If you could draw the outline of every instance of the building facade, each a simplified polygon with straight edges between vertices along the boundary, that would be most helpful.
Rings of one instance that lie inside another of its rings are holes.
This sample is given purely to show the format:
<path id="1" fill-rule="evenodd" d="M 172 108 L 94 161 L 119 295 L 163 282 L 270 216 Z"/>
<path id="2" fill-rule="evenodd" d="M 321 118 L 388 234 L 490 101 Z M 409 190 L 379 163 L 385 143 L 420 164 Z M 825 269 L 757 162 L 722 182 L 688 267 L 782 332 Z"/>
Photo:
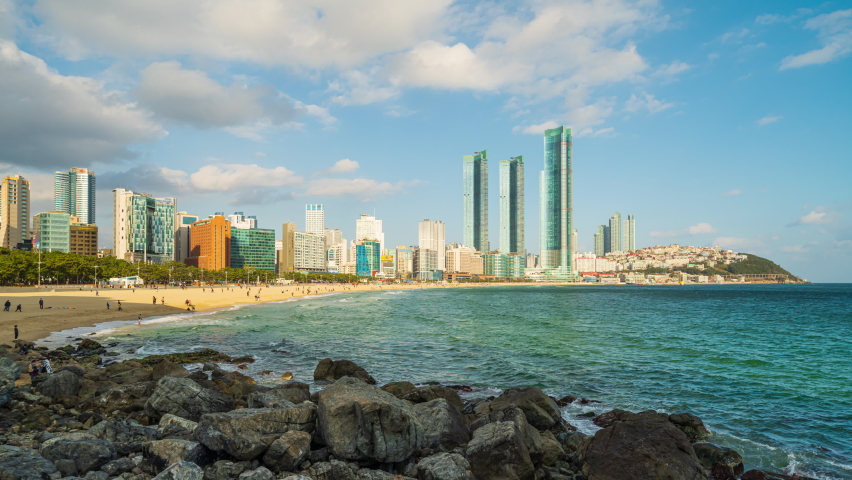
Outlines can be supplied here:
<path id="1" fill-rule="evenodd" d="M 604 256 L 606 253 L 606 233 L 607 227 L 604 225 L 599 225 L 594 236 L 594 254 L 597 256 Z"/>
<path id="2" fill-rule="evenodd" d="M 320 235 L 324 235 L 325 231 L 324 220 L 324 206 L 321 204 L 306 204 L 305 219 L 306 217 L 306 224 L 305 232 L 311 234 Z"/>
<path id="3" fill-rule="evenodd" d="M 30 182 L 21 176 L 6 176 L 0 185 L 0 247 L 12 249 L 16 248 L 18 244 L 30 239 L 29 232 L 30 208 Z"/>
<path id="4" fill-rule="evenodd" d="M 626 228 L 625 231 L 626 251 L 636 251 L 635 236 L 636 233 L 635 228 L 635 216 L 632 214 L 628 214 L 625 224 Z"/>
<path id="5" fill-rule="evenodd" d="M 436 251 L 437 259 L 436 270 L 444 270 L 446 262 L 446 252 L 445 225 L 442 221 L 432 221 L 426 219 L 423 221 L 419 222 L 419 247 Z"/>
<path id="6" fill-rule="evenodd" d="M 43 252 L 70 252 L 70 215 L 63 212 L 43 212 L 33 216 L 33 246 Z"/>
<path id="7" fill-rule="evenodd" d="M 188 214 L 186 211 L 176 212 L 175 221 L 175 260 L 182 263 L 189 257 L 191 246 L 191 224 L 199 220 L 198 215 Z"/>
<path id="8" fill-rule="evenodd" d="M 414 277 L 420 280 L 435 280 L 442 278 L 442 269 L 438 269 L 438 258 L 437 251 L 419 247 L 414 249 L 413 261 Z"/>
<path id="9" fill-rule="evenodd" d="M 355 254 L 356 262 L 356 275 L 361 276 L 373 276 L 381 269 L 381 261 L 380 256 L 381 250 L 379 242 L 374 240 L 356 241 L 356 250 Z"/>
<path id="10" fill-rule="evenodd" d="M 620 212 L 615 212 L 613 216 L 609 220 L 609 242 L 607 246 L 607 253 L 614 252 L 623 252 L 623 229 L 622 218 Z"/>
<path id="11" fill-rule="evenodd" d="M 480 251 L 490 251 L 488 235 L 488 164 L 487 151 L 483 150 L 472 155 L 464 155 L 463 160 L 463 214 L 464 220 L 463 243 Z"/>
<path id="12" fill-rule="evenodd" d="M 411 278 L 414 274 L 414 251 L 413 249 L 400 244 L 396 249 L 395 261 L 396 263 L 395 267 L 396 275 L 400 278 Z"/>
<path id="13" fill-rule="evenodd" d="M 570 235 L 572 230 L 572 139 L 571 129 L 565 126 L 546 130 L 544 134 L 544 169 L 540 174 L 540 193 L 541 197 L 540 214 L 541 257 L 540 261 L 542 269 L 561 269 L 561 275 L 573 272 Z"/>
<path id="14" fill-rule="evenodd" d="M 174 259 L 174 244 L 176 200 L 172 198 L 154 198 L 144 193 L 138 194 L 126 189 L 119 188 L 114 190 L 114 233 L 113 231 L 115 256 L 130 262 L 140 262 L 162 263 Z"/>
<path id="15" fill-rule="evenodd" d="M 271 271 L 275 271 L 275 231 L 270 229 L 244 229 L 231 226 L 230 268 L 244 268 L 251 267 L 255 269 Z"/>
<path id="16" fill-rule="evenodd" d="M 325 240 L 324 235 L 319 235 L 301 232 L 294 232 L 294 266 L 297 271 L 308 272 L 323 272 L 327 271 Z"/>
<path id="17" fill-rule="evenodd" d="M 231 262 L 231 222 L 223 216 L 217 215 L 210 218 L 197 221 L 191 225 L 191 244 L 189 255 L 184 262 L 188 265 L 192 265 L 204 270 L 221 270 L 230 266 Z"/>
<path id="18" fill-rule="evenodd" d="M 83 224 L 76 221 L 76 217 L 71 217 L 70 234 L 70 252 L 87 256 L 98 256 L 98 226 L 94 225 Z"/>
<path id="19" fill-rule="evenodd" d="M 359 218 L 356 222 L 356 236 L 355 241 L 364 241 L 369 240 L 376 241 L 381 245 L 381 249 L 384 249 L 384 234 L 381 220 L 376 219 L 376 217 L 366 214 L 360 214 Z"/>
<path id="20" fill-rule="evenodd" d="M 512 253 L 526 254 L 524 242 L 524 164 L 523 155 L 500 161 L 500 252 L 505 254 Z"/>
<path id="21" fill-rule="evenodd" d="M 258 228 L 258 224 L 256 216 L 248 216 L 244 215 L 244 212 L 236 212 L 232 215 L 228 215 L 227 218 L 231 223 L 231 227 L 245 230 Z M 224 213 L 218 212 L 214 215 L 219 216 L 224 216 Z"/>
<path id="22" fill-rule="evenodd" d="M 96 179 L 94 171 L 84 168 L 72 168 L 67 172 L 54 172 L 54 211 L 63 212 L 79 218 L 81 224 L 92 225 L 96 223 Z"/>
<path id="23" fill-rule="evenodd" d="M 295 271 L 295 249 L 296 245 L 295 240 L 296 228 L 296 224 L 292 222 L 289 222 L 282 224 L 282 233 L 281 248 L 278 254 L 278 271 L 279 275 Z"/>

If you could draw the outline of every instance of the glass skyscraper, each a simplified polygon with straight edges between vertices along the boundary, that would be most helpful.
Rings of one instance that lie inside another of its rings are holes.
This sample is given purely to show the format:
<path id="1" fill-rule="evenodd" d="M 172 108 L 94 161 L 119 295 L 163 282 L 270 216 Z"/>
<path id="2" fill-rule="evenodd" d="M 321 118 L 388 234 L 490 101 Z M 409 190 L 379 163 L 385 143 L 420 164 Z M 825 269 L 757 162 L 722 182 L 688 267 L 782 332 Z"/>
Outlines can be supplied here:
<path id="1" fill-rule="evenodd" d="M 594 254 L 598 257 L 603 257 L 606 251 L 605 248 L 605 231 L 607 227 L 603 225 L 599 225 L 594 236 Z"/>
<path id="2" fill-rule="evenodd" d="M 241 229 L 231 226 L 230 268 L 239 268 L 253 267 L 256 269 L 274 271 L 276 262 L 275 255 L 275 231 L 271 229 Z"/>
<path id="3" fill-rule="evenodd" d="M 525 254 L 524 235 L 524 162 L 523 155 L 500 161 L 500 252 L 504 254 L 513 253 Z"/>
<path id="4" fill-rule="evenodd" d="M 174 260 L 176 198 L 154 198 L 146 194 L 137 194 L 129 190 L 119 188 L 114 190 L 114 247 L 116 257 L 127 261 L 161 263 Z"/>
<path id="5" fill-rule="evenodd" d="M 626 227 L 626 247 L 627 251 L 632 251 L 636 250 L 635 239 L 635 218 L 633 214 L 628 214 L 627 219 L 625 223 Z"/>
<path id="6" fill-rule="evenodd" d="M 544 131 L 544 170 L 540 173 L 541 217 L 541 267 L 546 270 L 551 269 L 560 269 L 559 273 L 570 274 L 572 270 L 571 234 L 572 230 L 572 138 L 571 129 L 565 126 Z"/>
<path id="7" fill-rule="evenodd" d="M 96 179 L 94 171 L 83 168 L 72 168 L 67 172 L 54 172 L 54 210 L 78 217 L 81 224 L 92 225 L 96 224 Z"/>
<path id="8" fill-rule="evenodd" d="M 472 155 L 464 155 L 463 160 L 463 204 L 464 226 L 463 240 L 465 245 L 473 247 L 482 252 L 488 252 L 490 248 L 488 238 L 488 166 L 487 151 L 483 150 Z"/>
<path id="9" fill-rule="evenodd" d="M 609 220 L 609 243 L 607 247 L 607 253 L 612 252 L 623 252 L 623 230 L 622 218 L 620 212 L 616 212 Z"/>

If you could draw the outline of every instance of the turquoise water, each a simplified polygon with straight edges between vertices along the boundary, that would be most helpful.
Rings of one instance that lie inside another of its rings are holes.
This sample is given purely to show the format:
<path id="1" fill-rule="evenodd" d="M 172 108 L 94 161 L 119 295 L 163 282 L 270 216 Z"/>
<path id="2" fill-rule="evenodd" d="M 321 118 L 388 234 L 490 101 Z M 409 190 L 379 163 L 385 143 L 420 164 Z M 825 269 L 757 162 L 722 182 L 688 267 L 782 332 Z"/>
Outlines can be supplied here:
<path id="1" fill-rule="evenodd" d="M 735 448 L 743 454 L 747 468 L 769 468 L 831 479 L 852 478 L 852 285 L 754 286 L 534 286 L 345 293 L 275 304 L 266 304 L 186 317 L 166 317 L 142 326 L 132 325 L 101 333 L 102 341 L 120 341 L 122 351 L 136 347 L 136 356 L 209 347 L 236 355 L 252 354 L 258 359 L 247 372 L 258 377 L 263 370 L 273 370 L 270 381 L 286 371 L 309 383 L 317 361 L 326 357 L 351 359 L 364 367 L 381 383 L 401 380 L 466 384 L 481 388 L 484 396 L 512 386 L 539 386 L 553 396 L 576 395 L 604 403 L 566 407 L 564 417 L 584 431 L 591 433 L 596 427 L 576 414 L 591 410 L 599 413 L 614 408 L 695 413 L 714 431 L 713 442 Z"/>

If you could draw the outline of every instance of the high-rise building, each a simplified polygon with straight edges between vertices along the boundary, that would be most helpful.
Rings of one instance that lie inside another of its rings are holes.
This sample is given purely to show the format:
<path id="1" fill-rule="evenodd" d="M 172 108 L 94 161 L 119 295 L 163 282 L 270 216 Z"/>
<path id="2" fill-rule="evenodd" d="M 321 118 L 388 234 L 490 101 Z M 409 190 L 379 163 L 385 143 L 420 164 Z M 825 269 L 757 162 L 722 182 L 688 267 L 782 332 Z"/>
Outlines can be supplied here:
<path id="1" fill-rule="evenodd" d="M 0 187 L 0 247 L 12 249 L 29 238 L 30 189 L 28 180 L 21 176 L 5 176 Z"/>
<path id="2" fill-rule="evenodd" d="M 472 155 L 464 155 L 463 160 L 463 209 L 464 223 L 463 240 L 465 245 L 473 247 L 479 251 L 486 252 L 490 250 L 488 235 L 488 166 L 487 151 L 483 150 Z"/>
<path id="3" fill-rule="evenodd" d="M 33 246 L 43 252 L 70 252 L 70 215 L 63 212 L 43 212 L 33 216 Z"/>
<path id="4" fill-rule="evenodd" d="M 306 204 L 306 224 L 305 222 L 306 227 L 305 232 L 310 234 L 323 235 L 325 231 L 324 222 L 324 206 L 321 204 Z"/>
<path id="5" fill-rule="evenodd" d="M 396 274 L 401 278 L 411 278 L 414 273 L 414 266 L 413 262 L 414 258 L 414 249 L 403 245 L 399 245 L 396 249 L 396 255 L 395 259 L 396 263 L 395 268 Z"/>
<path id="6" fill-rule="evenodd" d="M 419 247 L 435 251 L 437 256 L 437 270 L 441 270 L 445 269 L 446 257 L 445 224 L 441 221 L 432 221 L 426 219 L 423 221 L 419 222 Z"/>
<path id="7" fill-rule="evenodd" d="M 381 272 L 385 278 L 395 278 L 396 274 L 396 249 L 387 249 L 382 251 L 380 260 L 381 264 Z"/>
<path id="8" fill-rule="evenodd" d="M 275 271 L 275 230 L 254 228 L 248 229 L 231 227 L 231 243 L 230 268 L 244 268 L 251 267 L 255 269 L 271 271 Z"/>
<path id="9" fill-rule="evenodd" d="M 288 222 L 283 224 L 282 225 L 282 233 L 281 248 L 278 255 L 278 273 L 282 274 L 295 271 L 295 242 L 296 224 L 292 222 Z"/>
<path id="10" fill-rule="evenodd" d="M 91 225 L 96 223 L 96 179 L 94 171 L 84 168 L 72 168 L 67 172 L 54 172 L 54 211 L 63 212 L 79 218 L 81 224 Z"/>
<path id="11" fill-rule="evenodd" d="M 360 214 L 360 218 L 356 222 L 356 235 L 355 242 L 369 240 L 376 241 L 382 246 L 379 248 L 384 249 L 384 234 L 382 228 L 382 221 L 373 216 L 366 214 Z"/>
<path id="12" fill-rule="evenodd" d="M 594 236 L 594 254 L 599 257 L 603 257 L 606 253 L 606 245 L 605 241 L 607 227 L 604 225 L 599 225 Z"/>
<path id="13" fill-rule="evenodd" d="M 154 198 L 145 193 L 139 194 L 123 188 L 113 189 L 114 197 L 113 233 L 115 257 L 132 262 L 141 262 L 161 263 L 174 260 L 176 198 Z"/>
<path id="14" fill-rule="evenodd" d="M 192 265 L 204 270 L 221 270 L 230 266 L 231 260 L 231 223 L 224 216 L 216 215 L 206 219 L 198 220 L 191 225 L 191 243 L 189 255 L 184 261 L 187 265 Z"/>
<path id="15" fill-rule="evenodd" d="M 570 236 L 572 229 L 572 138 L 571 129 L 565 126 L 546 130 L 544 134 L 544 170 L 540 173 L 541 217 L 541 267 L 545 269 L 561 269 L 560 274 L 569 274 L 573 271 Z"/>
<path id="16" fill-rule="evenodd" d="M 184 211 L 176 212 L 175 221 L 175 260 L 182 263 L 189 257 L 191 246 L 191 224 L 199 220 L 198 215 L 189 214 Z"/>
<path id="17" fill-rule="evenodd" d="M 609 220 L 609 243 L 607 247 L 607 253 L 614 252 L 623 252 L 623 229 L 622 218 L 620 212 L 616 212 Z"/>
<path id="18" fill-rule="evenodd" d="M 381 251 L 379 242 L 374 240 L 363 240 L 361 241 L 356 241 L 356 275 L 361 276 L 372 276 L 380 270 L 381 263 L 380 256 Z"/>
<path id="19" fill-rule="evenodd" d="M 625 223 L 626 227 L 626 251 L 632 251 L 636 250 L 635 239 L 635 218 L 633 214 L 628 214 L 627 219 Z"/>
<path id="20" fill-rule="evenodd" d="M 435 250 L 418 247 L 413 250 L 413 257 L 414 277 L 421 280 L 435 280 L 440 278 L 440 273 L 442 269 L 438 268 L 438 256 Z"/>
<path id="21" fill-rule="evenodd" d="M 523 155 L 500 161 L 500 252 L 505 254 L 512 253 L 518 253 L 525 254 L 524 233 L 524 164 Z"/>
<path id="22" fill-rule="evenodd" d="M 529 269 L 534 269 L 539 267 L 539 255 L 531 253 L 528 253 L 526 257 L 526 268 Z"/>
<path id="23" fill-rule="evenodd" d="M 78 217 L 70 216 L 70 252 L 87 256 L 98 256 L 98 233 L 99 229 L 97 225 L 92 225 L 80 223 Z"/>
<path id="24" fill-rule="evenodd" d="M 256 216 L 245 216 L 243 212 L 236 212 L 232 215 L 228 215 L 227 217 L 231 224 L 231 227 L 245 230 L 254 229 L 258 228 L 258 225 Z M 223 212 L 218 212 L 214 215 L 220 216 L 224 216 Z"/>

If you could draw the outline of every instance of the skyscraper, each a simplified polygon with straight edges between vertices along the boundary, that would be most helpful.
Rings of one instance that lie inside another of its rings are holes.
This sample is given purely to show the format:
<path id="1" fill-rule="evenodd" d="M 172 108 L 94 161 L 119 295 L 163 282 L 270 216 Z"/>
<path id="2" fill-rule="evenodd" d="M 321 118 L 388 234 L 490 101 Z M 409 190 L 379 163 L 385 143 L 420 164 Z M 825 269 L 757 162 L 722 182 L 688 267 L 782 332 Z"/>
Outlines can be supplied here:
<path id="1" fill-rule="evenodd" d="M 306 204 L 306 227 L 305 232 L 311 234 L 320 235 L 324 235 L 324 206 L 321 204 Z"/>
<path id="2" fill-rule="evenodd" d="M 625 223 L 626 227 L 626 247 L 627 251 L 632 251 L 636 250 L 635 241 L 635 216 L 629 213 L 627 219 Z"/>
<path id="3" fill-rule="evenodd" d="M 376 241 L 380 244 L 380 248 L 379 252 L 384 249 L 384 234 L 382 230 L 382 221 L 373 216 L 366 214 L 360 214 L 359 218 L 356 222 L 356 236 L 355 241 L 364 241 L 369 240 Z"/>
<path id="4" fill-rule="evenodd" d="M 18 175 L 5 177 L 0 185 L 0 247 L 12 249 L 29 238 L 29 220 L 30 194 L 29 181 Z"/>
<path id="5" fill-rule="evenodd" d="M 427 219 L 419 223 L 419 247 L 422 249 L 428 249 L 436 252 L 436 270 L 444 270 L 446 262 L 445 224 L 441 221 L 431 221 Z"/>
<path id="6" fill-rule="evenodd" d="M 604 225 L 599 225 L 594 236 L 594 254 L 598 257 L 602 257 L 606 254 L 605 241 L 605 231 L 607 227 Z"/>
<path id="7" fill-rule="evenodd" d="M 175 223 L 175 260 L 182 263 L 190 256 L 191 244 L 191 225 L 200 219 L 197 215 L 189 214 L 186 211 L 176 212 Z"/>
<path id="8" fill-rule="evenodd" d="M 572 258 L 570 235 L 572 227 L 572 174 L 571 170 L 572 154 L 572 138 L 571 129 L 565 126 L 546 130 L 544 134 L 544 170 L 540 173 L 541 203 L 541 266 L 545 269 L 561 268 L 563 272 L 570 275 Z"/>
<path id="9" fill-rule="evenodd" d="M 229 267 L 231 262 L 231 234 L 232 230 L 230 221 L 221 215 L 216 215 L 209 218 L 194 222 L 191 227 L 191 244 L 189 254 L 184 261 L 187 265 L 192 265 L 204 270 L 219 270 Z"/>
<path id="10" fill-rule="evenodd" d="M 176 198 L 154 198 L 147 194 L 138 194 L 123 188 L 114 189 L 114 213 L 113 230 L 115 256 L 126 261 L 161 263 L 174 259 L 174 247 Z"/>
<path id="11" fill-rule="evenodd" d="M 609 220 L 609 237 L 608 252 L 619 252 L 623 251 L 623 230 L 622 218 L 620 212 L 616 212 Z"/>
<path id="12" fill-rule="evenodd" d="M 43 212 L 33 216 L 33 229 L 34 243 L 38 241 L 38 249 L 43 252 L 70 252 L 70 215 L 64 212 Z"/>
<path id="13" fill-rule="evenodd" d="M 96 223 L 96 180 L 94 171 L 84 168 L 72 168 L 67 172 L 54 172 L 54 211 L 63 212 L 79 218 L 81 224 L 91 225 Z"/>
<path id="14" fill-rule="evenodd" d="M 472 155 L 464 155 L 463 160 L 463 204 L 464 228 L 463 241 L 466 246 L 471 246 L 482 252 L 486 252 L 490 250 L 488 238 L 488 166 L 487 151 L 483 150 Z"/>
<path id="15" fill-rule="evenodd" d="M 504 254 L 513 253 L 525 254 L 524 235 L 524 164 L 523 155 L 500 161 L 500 252 Z"/>

